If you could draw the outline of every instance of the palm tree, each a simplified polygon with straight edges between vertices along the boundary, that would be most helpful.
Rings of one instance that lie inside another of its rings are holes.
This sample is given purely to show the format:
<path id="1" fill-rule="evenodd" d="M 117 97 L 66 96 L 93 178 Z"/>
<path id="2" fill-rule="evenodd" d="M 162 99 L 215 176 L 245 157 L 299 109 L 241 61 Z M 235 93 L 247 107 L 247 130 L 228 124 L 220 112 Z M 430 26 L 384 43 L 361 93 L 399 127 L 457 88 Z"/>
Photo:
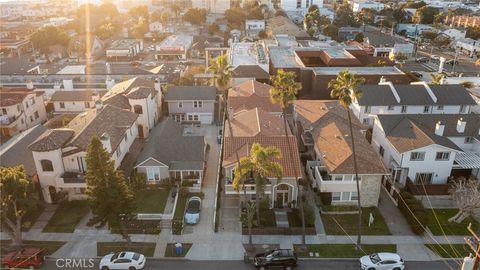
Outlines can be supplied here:
<path id="1" fill-rule="evenodd" d="M 437 74 L 431 74 L 431 79 L 432 77 L 431 83 L 437 85 L 442 84 L 443 78 L 444 80 L 445 75 L 440 73 L 435 73 Z"/>
<path id="2" fill-rule="evenodd" d="M 291 162 L 294 162 L 294 157 L 292 148 L 290 144 L 289 136 L 287 128 L 287 115 L 286 111 L 289 106 L 296 98 L 297 93 L 302 88 L 301 83 L 295 82 L 296 74 L 293 72 L 287 72 L 282 69 L 278 70 L 276 75 L 271 77 L 273 87 L 270 91 L 270 95 L 272 103 L 281 105 L 283 115 L 285 136 L 287 143 L 289 151 L 289 155 Z M 301 214 L 302 226 L 302 245 L 306 245 L 305 238 L 305 221 L 302 194 L 299 194 L 299 206 Z M 300 191 L 300 187 L 298 179 L 299 173 L 297 170 L 296 166 L 293 166 L 297 185 L 297 190 Z"/>
<path id="3" fill-rule="evenodd" d="M 354 167 L 355 176 L 357 192 L 358 200 L 357 198 L 358 206 L 358 225 L 357 248 L 360 249 L 361 243 L 362 215 L 361 201 L 360 186 L 359 181 L 355 147 L 352 124 L 350 109 L 350 106 L 352 102 L 352 99 L 358 99 L 363 93 L 357 88 L 364 83 L 365 79 L 361 78 L 356 75 L 351 73 L 347 69 L 339 73 L 335 79 L 329 82 L 328 87 L 331 91 L 331 98 L 337 98 L 342 106 L 346 109 L 348 118 L 352 148 Z"/>
<path id="4" fill-rule="evenodd" d="M 228 62 L 227 55 L 221 55 L 211 62 L 210 66 L 208 67 L 207 71 L 210 71 L 214 75 L 211 81 L 211 83 L 217 87 L 222 93 L 219 103 L 219 122 L 221 118 L 221 111 L 224 107 L 227 114 L 229 110 L 226 110 L 227 96 L 228 90 L 233 73 L 233 68 Z M 223 104 L 224 106 L 220 106 Z"/>
<path id="5" fill-rule="evenodd" d="M 256 200 L 256 214 L 257 222 L 259 225 L 260 219 L 260 197 L 263 197 L 268 178 L 273 176 L 279 179 L 282 177 L 282 166 L 275 160 L 281 158 L 281 153 L 279 149 L 273 146 L 263 147 L 259 143 L 254 143 L 251 148 L 249 155 L 240 159 L 240 162 L 235 169 L 235 176 L 232 183 L 235 190 L 239 190 L 240 186 L 243 186 L 248 176 L 252 176 L 255 182 Z"/>

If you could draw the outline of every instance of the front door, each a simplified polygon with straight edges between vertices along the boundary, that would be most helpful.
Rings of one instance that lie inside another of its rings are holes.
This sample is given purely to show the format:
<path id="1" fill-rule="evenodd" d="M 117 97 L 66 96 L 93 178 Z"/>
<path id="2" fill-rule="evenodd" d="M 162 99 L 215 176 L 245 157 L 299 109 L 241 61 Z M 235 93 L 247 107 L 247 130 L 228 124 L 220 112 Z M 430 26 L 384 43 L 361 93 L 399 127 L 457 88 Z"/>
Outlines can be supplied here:
<path id="1" fill-rule="evenodd" d="M 143 126 L 142 125 L 138 125 L 138 134 L 139 138 L 144 138 Z"/>
<path id="2" fill-rule="evenodd" d="M 275 203 L 276 207 L 282 208 L 283 207 L 287 207 L 289 202 L 289 186 L 285 184 L 281 184 L 276 187 L 276 199 Z"/>

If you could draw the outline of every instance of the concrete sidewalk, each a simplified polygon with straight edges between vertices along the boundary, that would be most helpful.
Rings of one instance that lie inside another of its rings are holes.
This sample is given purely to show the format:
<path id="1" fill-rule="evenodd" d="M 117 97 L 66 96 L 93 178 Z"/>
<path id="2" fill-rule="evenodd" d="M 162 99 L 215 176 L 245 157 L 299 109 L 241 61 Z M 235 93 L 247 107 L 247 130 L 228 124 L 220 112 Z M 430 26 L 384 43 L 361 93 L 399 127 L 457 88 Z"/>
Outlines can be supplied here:
<path id="1" fill-rule="evenodd" d="M 36 221 L 32 226 L 31 229 L 39 230 L 41 231 L 47 225 L 49 221 L 55 213 L 58 207 L 58 205 L 48 204 L 46 204 L 44 209 L 43 211 Z"/>

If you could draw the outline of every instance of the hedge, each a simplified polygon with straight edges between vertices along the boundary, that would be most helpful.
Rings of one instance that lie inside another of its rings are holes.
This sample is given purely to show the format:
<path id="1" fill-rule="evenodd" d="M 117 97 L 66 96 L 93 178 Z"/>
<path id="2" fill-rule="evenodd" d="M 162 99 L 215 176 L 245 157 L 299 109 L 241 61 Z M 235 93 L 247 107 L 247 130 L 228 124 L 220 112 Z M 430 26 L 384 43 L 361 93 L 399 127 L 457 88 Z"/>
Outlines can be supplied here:
<path id="1" fill-rule="evenodd" d="M 406 219 L 411 229 L 415 234 L 419 235 L 423 235 L 424 231 L 424 226 L 417 221 L 425 222 L 427 218 L 427 214 L 425 209 L 420 201 L 415 198 L 412 194 L 406 191 L 400 191 L 400 198 L 398 202 L 398 207 Z"/>

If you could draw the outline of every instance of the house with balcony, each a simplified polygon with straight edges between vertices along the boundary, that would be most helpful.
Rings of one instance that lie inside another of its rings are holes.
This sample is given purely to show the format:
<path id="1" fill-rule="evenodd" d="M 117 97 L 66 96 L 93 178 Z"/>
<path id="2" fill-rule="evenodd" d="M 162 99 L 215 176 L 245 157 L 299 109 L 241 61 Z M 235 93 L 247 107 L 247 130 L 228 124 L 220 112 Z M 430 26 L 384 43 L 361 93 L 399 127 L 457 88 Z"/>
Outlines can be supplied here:
<path id="1" fill-rule="evenodd" d="M 228 105 L 230 110 L 235 114 L 250 110 L 256 108 L 260 108 L 264 111 L 278 116 L 282 116 L 282 109 L 280 105 L 272 103 L 270 96 L 270 91 L 273 87 L 265 83 L 262 83 L 252 79 L 244 82 L 230 89 L 228 93 Z"/>
<path id="2" fill-rule="evenodd" d="M 212 124 L 214 120 L 215 105 L 217 97 L 217 88 L 210 86 L 174 86 L 169 87 L 164 99 L 168 105 L 168 113 L 171 118 L 180 123 L 189 123 Z"/>
<path id="3" fill-rule="evenodd" d="M 480 117 L 476 114 L 416 114 L 414 115 L 378 115 L 375 120 L 372 137 L 372 145 L 376 152 L 382 156 L 383 163 L 389 168 L 393 181 L 402 185 L 429 185 L 443 185 L 448 183 L 449 179 L 455 179 L 461 176 L 478 178 L 480 165 Z M 448 194 L 448 188 L 443 193 Z"/>
<path id="4" fill-rule="evenodd" d="M 86 111 L 76 116 L 63 128 L 50 129 L 46 131 L 28 147 L 32 153 L 43 197 L 47 203 L 53 203 L 66 196 L 68 200 L 86 199 L 85 189 L 86 191 L 85 173 L 87 169 L 86 156 L 87 148 L 93 136 L 99 137 L 104 147 L 110 154 L 115 163 L 115 168 L 119 167 L 126 154 L 130 151 L 131 146 L 138 134 L 137 123 L 139 117 L 136 113 L 113 106 L 97 103 L 95 108 Z"/>
<path id="5" fill-rule="evenodd" d="M 30 83 L 28 88 L 0 88 L 0 128 L 2 137 L 10 137 L 21 132 L 44 122 L 47 120 L 47 116 L 42 91 L 34 91 L 33 85 Z"/>
<path id="6" fill-rule="evenodd" d="M 226 196 L 246 193 L 249 199 L 254 200 L 256 191 L 253 176 L 248 176 L 245 186 L 245 190 L 236 191 L 232 185 L 235 174 L 235 168 L 237 164 L 236 154 L 240 158 L 248 156 L 253 144 L 258 143 L 264 147 L 272 146 L 277 148 L 281 151 L 282 155 L 278 161 L 282 167 L 283 171 L 281 179 L 274 177 L 268 177 L 265 189 L 265 194 L 268 198 L 270 202 L 270 206 L 277 208 L 288 207 L 296 205 L 298 195 L 297 180 L 302 177 L 301 174 L 302 167 L 300 162 L 296 139 L 294 135 L 285 136 L 284 126 L 282 118 L 264 111 L 260 108 L 255 108 L 235 114 L 229 114 L 233 135 L 230 133 L 229 129 L 225 129 L 222 165 L 224 180 L 224 188 Z M 293 161 L 290 157 L 287 140 L 289 141 L 293 152 Z"/>
<path id="7" fill-rule="evenodd" d="M 332 199 L 332 204 L 356 204 L 358 200 L 358 195 L 356 186 L 354 164 L 354 155 L 351 143 L 350 131 L 347 110 L 336 101 L 308 100 L 297 100 L 294 104 L 294 119 L 296 135 L 302 145 L 311 156 L 313 160 L 307 162 L 307 174 L 313 181 L 313 185 L 319 192 L 330 194 Z M 365 138 L 361 131 L 362 126 L 358 120 L 352 117 L 353 131 L 353 136 L 355 140 L 355 156 L 357 161 L 358 175 L 360 181 L 361 205 L 365 207 L 377 206 L 379 197 L 382 178 L 388 173 L 379 156 Z"/>
<path id="8" fill-rule="evenodd" d="M 205 167 L 206 157 L 206 143 L 203 135 L 191 134 L 186 126 L 186 128 L 170 118 L 168 118 L 156 126 L 152 131 L 142 151 L 137 159 L 135 167 L 138 173 L 146 174 L 147 184 L 157 184 L 166 179 L 174 179 L 178 186 L 185 185 L 196 189 L 200 192 Z"/>
<path id="9" fill-rule="evenodd" d="M 95 102 L 99 100 L 107 91 L 80 90 L 74 90 L 70 91 L 66 90 L 57 90 L 51 95 L 50 101 L 53 105 L 55 115 L 56 114 L 75 113 L 84 112 L 84 111 L 95 107 Z"/>
<path id="10" fill-rule="evenodd" d="M 350 108 L 361 123 L 371 128 L 374 123 L 374 119 L 376 115 L 394 115 L 431 114 L 469 114 L 476 102 L 465 87 L 459 84 L 449 84 L 435 85 L 422 82 L 407 84 L 394 84 L 383 79 L 376 85 L 363 85 L 359 87 L 362 92 L 361 97 L 353 100 Z"/>

